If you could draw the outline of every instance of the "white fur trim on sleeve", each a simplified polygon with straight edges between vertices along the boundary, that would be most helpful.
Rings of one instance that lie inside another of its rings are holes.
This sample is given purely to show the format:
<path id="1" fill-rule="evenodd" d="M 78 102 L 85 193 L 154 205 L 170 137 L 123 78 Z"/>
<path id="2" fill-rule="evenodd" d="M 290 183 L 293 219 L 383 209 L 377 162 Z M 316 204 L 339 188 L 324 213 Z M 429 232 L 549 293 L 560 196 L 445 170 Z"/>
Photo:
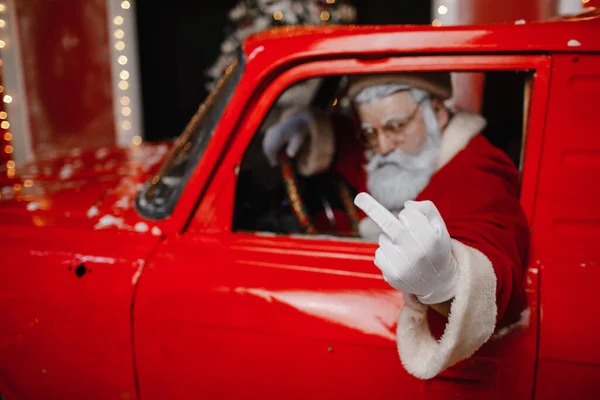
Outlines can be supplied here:
<path id="1" fill-rule="evenodd" d="M 400 359 L 407 371 L 418 378 L 427 379 L 434 377 L 444 370 L 460 361 L 469 357 L 485 343 L 489 340 L 495 328 L 497 311 L 496 300 L 496 277 L 491 262 L 483 253 L 452 238 L 452 251 L 459 268 L 459 274 L 455 296 L 452 302 L 448 321 L 442 337 L 438 342 L 431 334 L 427 318 L 427 306 L 420 303 L 414 295 L 404 294 L 405 304 L 399 315 L 397 331 L 397 342 Z"/>

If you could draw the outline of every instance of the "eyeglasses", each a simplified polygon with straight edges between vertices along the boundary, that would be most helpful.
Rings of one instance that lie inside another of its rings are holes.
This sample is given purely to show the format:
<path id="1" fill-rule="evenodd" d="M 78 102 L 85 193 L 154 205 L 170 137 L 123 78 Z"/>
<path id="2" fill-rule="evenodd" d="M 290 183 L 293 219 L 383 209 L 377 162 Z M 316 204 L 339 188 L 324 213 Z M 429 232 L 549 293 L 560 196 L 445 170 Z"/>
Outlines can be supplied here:
<path id="1" fill-rule="evenodd" d="M 421 106 L 422 100 L 416 103 L 416 107 L 409 116 L 401 120 L 390 120 L 385 125 L 380 128 L 370 127 L 361 129 L 359 132 L 359 138 L 363 144 L 370 149 L 378 148 L 378 132 L 380 131 L 389 138 L 393 140 L 397 144 L 402 144 L 405 140 L 405 132 L 407 127 L 415 118 Z"/>

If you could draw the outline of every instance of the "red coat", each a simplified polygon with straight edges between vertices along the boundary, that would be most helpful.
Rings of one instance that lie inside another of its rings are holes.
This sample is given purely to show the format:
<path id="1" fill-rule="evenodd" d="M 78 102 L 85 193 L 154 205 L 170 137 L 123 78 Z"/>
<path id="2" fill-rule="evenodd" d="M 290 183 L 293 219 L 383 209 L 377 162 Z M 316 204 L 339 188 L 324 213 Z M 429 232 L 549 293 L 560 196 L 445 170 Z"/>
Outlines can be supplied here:
<path id="1" fill-rule="evenodd" d="M 528 227 L 525 215 L 519 203 L 519 179 L 518 172 L 512 161 L 500 150 L 490 144 L 488 140 L 479 134 L 471 140 L 467 146 L 433 176 L 429 184 L 419 195 L 416 200 L 430 200 L 435 204 L 444 220 L 452 238 L 480 251 L 491 261 L 497 280 L 496 294 L 497 316 L 496 330 L 518 321 L 522 312 L 527 306 L 524 282 L 526 255 L 529 243 Z"/>
<path id="2" fill-rule="evenodd" d="M 419 378 L 430 378 L 459 361 L 468 357 L 486 342 L 495 331 L 518 321 L 527 304 L 524 286 L 525 263 L 529 240 L 527 220 L 519 202 L 519 175 L 516 166 L 502 151 L 491 145 L 487 139 L 477 133 L 486 125 L 482 117 L 460 112 L 452 120 L 442 136 L 439 166 L 428 185 L 415 200 L 430 200 L 435 204 L 445 222 L 452 240 L 453 254 L 459 266 L 459 280 L 449 319 L 444 318 L 430 308 L 419 303 L 415 296 L 405 294 L 405 305 L 401 311 L 398 323 L 397 340 L 401 361 L 408 371 Z M 365 191 L 364 159 L 353 137 L 345 136 L 345 140 L 337 139 L 337 167 L 352 185 L 360 191 Z"/>

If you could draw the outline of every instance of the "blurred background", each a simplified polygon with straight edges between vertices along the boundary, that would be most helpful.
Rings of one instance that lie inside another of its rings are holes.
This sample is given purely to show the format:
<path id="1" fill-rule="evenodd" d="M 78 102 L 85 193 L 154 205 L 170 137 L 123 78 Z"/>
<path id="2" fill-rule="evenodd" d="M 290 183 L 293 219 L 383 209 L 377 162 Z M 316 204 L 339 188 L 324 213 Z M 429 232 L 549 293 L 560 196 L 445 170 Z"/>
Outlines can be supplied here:
<path id="1" fill-rule="evenodd" d="M 14 172 L 15 163 L 51 157 L 64 150 L 103 146 L 130 146 L 146 141 L 166 140 L 178 136 L 210 89 L 237 42 L 249 34 L 278 25 L 351 24 L 431 24 L 435 26 L 540 20 L 576 13 L 589 6 L 598 6 L 599 0 L 264 0 L 222 0 L 218 2 L 191 0 L 174 0 L 167 2 L 124 0 L 0 0 L 0 161 L 7 173 Z M 479 109 L 482 82 L 476 76 L 464 76 L 454 101 L 464 108 Z"/>

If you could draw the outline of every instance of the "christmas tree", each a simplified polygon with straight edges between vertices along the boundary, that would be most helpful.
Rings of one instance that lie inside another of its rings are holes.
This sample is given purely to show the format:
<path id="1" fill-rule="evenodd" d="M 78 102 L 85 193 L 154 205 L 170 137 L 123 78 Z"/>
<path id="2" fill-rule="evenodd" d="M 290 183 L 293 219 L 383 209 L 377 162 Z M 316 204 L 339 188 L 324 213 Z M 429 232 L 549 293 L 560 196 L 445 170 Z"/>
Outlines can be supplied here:
<path id="1" fill-rule="evenodd" d="M 208 81 L 207 88 L 211 91 L 214 84 L 222 74 L 224 70 L 234 57 L 235 51 L 243 40 L 250 35 L 277 26 L 335 24 L 345 24 L 354 23 L 356 19 L 356 9 L 347 2 L 340 0 L 241 0 L 229 13 L 228 17 L 229 21 L 226 31 L 227 36 L 221 45 L 221 53 L 217 60 L 207 72 Z"/>

